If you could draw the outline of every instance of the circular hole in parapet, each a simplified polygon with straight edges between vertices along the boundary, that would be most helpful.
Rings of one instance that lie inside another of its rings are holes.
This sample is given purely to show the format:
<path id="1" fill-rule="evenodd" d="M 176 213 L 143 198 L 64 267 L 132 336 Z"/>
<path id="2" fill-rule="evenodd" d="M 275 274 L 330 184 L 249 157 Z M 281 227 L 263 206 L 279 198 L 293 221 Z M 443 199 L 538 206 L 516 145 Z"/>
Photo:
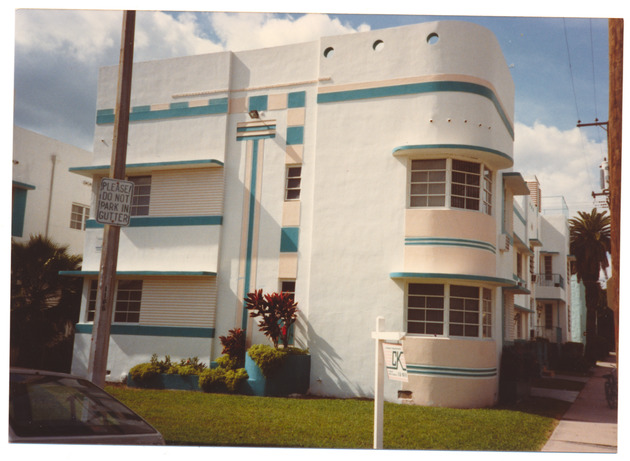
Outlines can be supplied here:
<path id="1" fill-rule="evenodd" d="M 428 44 L 432 45 L 436 44 L 439 40 L 439 38 L 438 34 L 434 32 L 428 35 L 426 40 Z"/>
<path id="2" fill-rule="evenodd" d="M 328 47 L 324 50 L 323 55 L 326 58 L 331 58 L 334 54 L 334 48 L 332 47 Z"/>
<path id="3" fill-rule="evenodd" d="M 373 43 L 372 47 L 374 51 L 381 51 L 384 47 L 385 45 L 383 41 L 381 40 L 377 40 Z"/>

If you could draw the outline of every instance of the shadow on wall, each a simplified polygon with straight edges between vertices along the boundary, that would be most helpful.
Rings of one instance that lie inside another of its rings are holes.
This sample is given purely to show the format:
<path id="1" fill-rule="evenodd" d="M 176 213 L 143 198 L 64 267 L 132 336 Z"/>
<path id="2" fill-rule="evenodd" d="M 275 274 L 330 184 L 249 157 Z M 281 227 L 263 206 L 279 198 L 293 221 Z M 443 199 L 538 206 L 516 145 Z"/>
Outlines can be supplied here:
<path id="1" fill-rule="evenodd" d="M 307 324 L 304 336 L 311 352 L 311 382 L 309 393 L 313 395 L 323 396 L 348 397 L 368 397 L 370 394 L 359 386 L 353 386 L 340 364 L 341 357 L 336 353 L 334 348 L 320 336 L 317 334 L 310 324 Z M 316 351 L 315 355 L 312 351 Z"/>

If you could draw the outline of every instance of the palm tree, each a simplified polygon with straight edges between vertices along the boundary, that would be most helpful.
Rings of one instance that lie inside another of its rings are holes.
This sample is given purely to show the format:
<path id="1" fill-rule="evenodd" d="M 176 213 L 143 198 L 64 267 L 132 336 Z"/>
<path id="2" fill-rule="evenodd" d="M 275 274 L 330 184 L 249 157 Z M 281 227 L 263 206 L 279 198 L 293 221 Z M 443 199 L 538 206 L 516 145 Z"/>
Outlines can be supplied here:
<path id="1" fill-rule="evenodd" d="M 610 232 L 610 216 L 603 212 L 597 212 L 595 208 L 589 213 L 585 212 L 578 212 L 579 218 L 569 219 L 570 233 L 570 253 L 575 256 L 575 270 L 578 282 L 583 282 L 585 289 L 585 299 L 587 311 L 586 332 L 586 342 L 585 355 L 587 359 L 594 360 L 596 356 L 596 346 L 597 327 L 596 323 L 601 287 L 599 283 L 601 270 L 605 273 L 609 265 L 608 258 L 611 243 Z"/>
<path id="2" fill-rule="evenodd" d="M 68 371 L 69 357 L 75 324 L 78 319 L 82 283 L 80 278 L 61 276 L 59 271 L 74 271 L 80 269 L 82 260 L 80 256 L 70 255 L 66 246 L 61 246 L 38 234 L 25 243 L 12 242 L 11 267 L 11 329 L 10 333 L 11 355 L 11 366 L 50 369 L 57 371 Z"/>

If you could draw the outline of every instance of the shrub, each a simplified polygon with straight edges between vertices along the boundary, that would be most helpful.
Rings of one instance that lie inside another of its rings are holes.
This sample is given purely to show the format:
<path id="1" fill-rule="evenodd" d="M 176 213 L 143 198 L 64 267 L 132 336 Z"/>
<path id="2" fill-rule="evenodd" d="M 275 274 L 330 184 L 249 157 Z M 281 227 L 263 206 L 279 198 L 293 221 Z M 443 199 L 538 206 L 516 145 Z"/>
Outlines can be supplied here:
<path id="1" fill-rule="evenodd" d="M 261 370 L 264 376 L 268 377 L 272 376 L 274 372 L 282 366 L 287 355 L 304 355 L 308 354 L 308 350 L 293 347 L 289 347 L 284 349 L 277 349 L 267 345 L 258 344 L 251 347 L 248 351 L 251 358 Z"/>
<path id="2" fill-rule="evenodd" d="M 229 336 L 220 336 L 220 340 L 223 347 L 222 353 L 236 360 L 241 368 L 244 364 L 246 351 L 246 336 L 245 331 L 239 328 L 229 330 Z"/>
<path id="3" fill-rule="evenodd" d="M 129 374 L 131 377 L 137 384 L 145 386 L 149 384 L 151 380 L 158 376 L 160 372 L 159 368 L 155 364 L 151 363 L 141 363 L 131 368 Z"/>
<path id="4" fill-rule="evenodd" d="M 240 383 L 248 378 L 248 376 L 244 368 L 240 367 L 238 359 L 228 355 L 224 355 L 216 359 L 218 367 L 213 369 L 207 369 L 200 373 L 199 378 L 199 386 L 205 392 L 228 392 L 232 393 L 238 391 Z"/>
<path id="5" fill-rule="evenodd" d="M 153 354 L 149 362 L 136 365 L 132 367 L 129 373 L 130 376 L 138 385 L 150 387 L 151 381 L 161 374 L 176 374 L 184 376 L 199 374 L 206 369 L 206 365 L 199 361 L 198 357 L 183 359 L 178 363 L 173 363 L 167 354 L 163 360 L 159 360 L 157 354 Z"/>

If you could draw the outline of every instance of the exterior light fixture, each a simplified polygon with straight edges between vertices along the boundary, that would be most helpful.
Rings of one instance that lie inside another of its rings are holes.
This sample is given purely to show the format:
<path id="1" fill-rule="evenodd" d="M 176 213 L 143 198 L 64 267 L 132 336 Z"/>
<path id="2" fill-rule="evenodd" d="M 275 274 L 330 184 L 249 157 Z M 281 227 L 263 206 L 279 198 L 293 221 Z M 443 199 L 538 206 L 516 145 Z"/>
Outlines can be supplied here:
<path id="1" fill-rule="evenodd" d="M 250 118 L 255 119 L 259 119 L 260 117 L 258 110 L 250 110 L 249 113 Z"/>

